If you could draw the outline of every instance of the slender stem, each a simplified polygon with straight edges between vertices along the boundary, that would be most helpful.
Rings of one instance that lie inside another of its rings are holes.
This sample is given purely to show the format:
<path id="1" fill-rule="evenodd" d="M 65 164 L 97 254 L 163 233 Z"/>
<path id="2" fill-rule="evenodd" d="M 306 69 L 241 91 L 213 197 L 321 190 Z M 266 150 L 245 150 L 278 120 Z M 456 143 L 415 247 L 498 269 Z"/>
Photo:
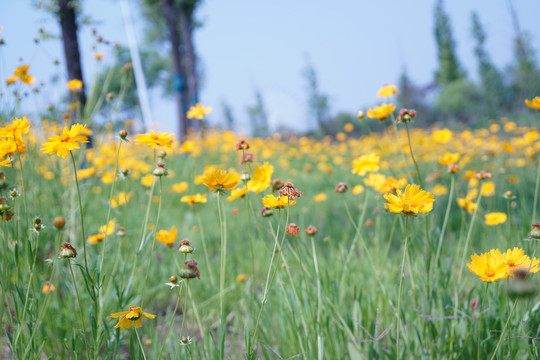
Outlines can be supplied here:
<path id="1" fill-rule="evenodd" d="M 165 337 L 164 337 L 162 345 L 158 356 L 158 360 L 161 359 L 162 352 L 164 348 L 167 339 L 175 319 L 176 314 L 180 300 L 180 292 L 176 286 L 178 296 L 174 311 L 173 312 Z M 183 280 L 179 287 L 182 287 L 184 283 Z"/>
<path id="2" fill-rule="evenodd" d="M 136 325 L 135 327 L 134 326 L 135 330 L 135 331 L 138 341 L 140 347 L 144 360 L 146 360 L 145 352 L 143 346 L 143 345 L 139 336 L 138 331 Z"/>
<path id="3" fill-rule="evenodd" d="M 321 298 L 321 283 L 318 264 L 315 245 L 314 236 L 311 237 L 312 243 L 312 248 L 313 256 L 315 271 L 317 279 L 317 312 L 316 316 L 317 326 L 317 332 L 318 354 L 318 359 L 320 360 L 324 358 L 322 352 L 323 346 L 319 328 L 321 323 L 321 307 L 322 303 Z"/>
<path id="4" fill-rule="evenodd" d="M 268 296 L 276 274 L 279 266 L 279 262 L 281 258 L 281 252 L 283 247 L 284 239 L 285 241 L 286 229 L 288 224 L 290 212 L 290 208 L 291 207 L 287 206 L 287 213 L 285 227 L 283 233 L 281 244 L 278 250 L 280 255 L 276 261 L 276 263 L 269 285 L 264 294 L 260 310 L 257 319 L 250 347 L 250 351 L 252 356 L 254 349 L 254 344 L 256 340 L 256 337 L 261 317 L 263 310 L 267 301 Z M 280 234 L 277 231 L 276 234 Z"/>
<path id="5" fill-rule="evenodd" d="M 439 238 L 437 250 L 435 260 L 435 264 L 438 264 L 439 259 L 441 254 L 442 244 L 444 237 L 449 217 L 451 207 L 453 200 L 453 196 L 455 185 L 455 176 L 452 172 L 451 176 L 451 180 L 450 191 L 447 206 L 445 215 Z"/>
<path id="6" fill-rule="evenodd" d="M 511 318 L 515 310 L 517 305 L 518 299 L 516 299 L 504 327 L 498 342 L 491 358 L 491 360 L 495 359 L 496 356 L 499 348 L 502 342 L 505 333 Z"/>
<path id="7" fill-rule="evenodd" d="M 397 319 L 397 326 L 396 335 L 397 339 L 396 343 L 397 353 L 396 351 L 397 359 L 399 360 L 400 356 L 399 344 L 400 338 L 400 319 L 401 301 L 402 285 L 404 273 L 405 261 L 405 257 L 407 252 L 408 240 L 408 229 L 409 217 L 406 217 L 405 226 L 405 242 L 403 252 L 400 276 L 398 295 Z"/>
<path id="8" fill-rule="evenodd" d="M 420 170 L 413 153 L 411 142 L 410 133 L 408 125 L 408 122 L 405 122 L 406 129 L 408 138 L 408 143 L 411 156 L 417 172 L 417 175 L 419 178 L 420 185 L 422 189 L 424 189 L 424 185 Z"/>
<path id="9" fill-rule="evenodd" d="M 70 154 L 72 161 L 74 172 L 75 180 L 77 191 L 78 196 L 79 208 L 81 220 L 81 230 L 82 240 L 84 252 L 84 260 L 86 273 L 89 274 L 88 264 L 87 261 L 86 244 L 86 240 L 84 224 L 84 217 L 82 204 L 80 190 L 78 180 L 76 165 L 74 156 L 72 152 L 70 150 Z"/>
<path id="10" fill-rule="evenodd" d="M 537 222 L 536 221 L 536 214 L 537 206 L 538 196 L 540 185 L 540 154 L 538 154 L 538 159 L 537 172 L 534 197 L 533 203 L 532 222 L 533 223 Z"/>
<path id="11" fill-rule="evenodd" d="M 14 141 L 16 145 L 18 156 L 18 160 L 20 168 L 23 194 L 23 200 L 24 204 L 26 221 L 27 229 L 29 228 L 29 222 L 27 206 L 26 190 L 25 185 L 25 181 L 23 167 L 21 158 L 21 154 L 19 151 L 18 143 L 16 138 L 14 136 Z"/>
<path id="12" fill-rule="evenodd" d="M 482 182 L 482 186 L 480 188 L 479 194 L 476 201 L 476 206 L 473 213 L 468 231 L 464 248 L 460 264 L 460 271 L 459 271 L 457 284 L 459 285 L 461 282 L 462 274 L 465 263 L 465 259 L 468 249 L 469 244 L 477 213 L 480 206 L 480 202 L 482 197 L 483 184 Z"/>
<path id="13" fill-rule="evenodd" d="M 211 286 L 213 287 L 215 286 L 215 282 L 213 274 L 211 269 L 210 262 L 208 255 L 208 252 L 203 228 L 197 204 L 194 204 L 195 209 L 194 212 L 195 212 L 201 237 L 201 241 L 203 246 L 203 250 L 207 267 L 208 274 L 210 279 Z"/>
<path id="14" fill-rule="evenodd" d="M 278 246 L 278 240 L 280 228 L 281 210 L 279 210 L 278 213 L 278 224 L 276 233 L 274 235 L 274 246 L 272 252 L 271 260 L 268 268 L 266 281 L 265 284 L 265 289 L 263 293 L 264 294 L 267 292 L 268 286 L 270 279 L 271 271 L 276 253 Z"/>
<path id="15" fill-rule="evenodd" d="M 480 343 L 481 343 L 480 339 L 482 323 L 482 318 L 485 307 L 485 305 L 487 302 L 487 294 L 489 283 L 490 282 L 486 282 L 483 298 L 479 300 L 482 301 L 482 305 L 481 310 L 479 316 L 477 332 L 477 360 L 480 360 Z"/>
<path id="16" fill-rule="evenodd" d="M 89 355 L 87 342 L 86 337 L 86 326 L 84 320 L 84 315 L 77 286 L 77 285 L 74 274 L 72 268 L 71 260 L 69 259 L 68 258 L 68 262 L 72 279 L 75 291 L 79 309 L 81 319 L 81 323 L 83 327 L 83 332 L 84 336 L 83 338 L 86 345 L 86 350 L 88 359 L 90 359 L 90 355 Z"/>
<path id="17" fill-rule="evenodd" d="M 217 192 L 217 198 L 218 212 L 220 224 L 221 255 L 220 258 L 220 313 L 219 311 L 220 317 L 220 321 L 223 321 L 223 297 L 225 278 L 225 268 L 226 246 L 226 239 L 222 209 L 221 198 L 221 192 Z"/>

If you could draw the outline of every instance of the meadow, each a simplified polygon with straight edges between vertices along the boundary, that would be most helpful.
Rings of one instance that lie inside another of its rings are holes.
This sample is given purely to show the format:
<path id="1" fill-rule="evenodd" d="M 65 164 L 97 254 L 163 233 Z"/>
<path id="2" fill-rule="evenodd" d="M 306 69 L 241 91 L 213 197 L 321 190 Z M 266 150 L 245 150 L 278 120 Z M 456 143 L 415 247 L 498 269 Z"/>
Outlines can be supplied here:
<path id="1" fill-rule="evenodd" d="M 535 257 L 540 230 L 537 213 L 538 201 L 540 136 L 537 127 L 540 98 L 526 100 L 531 112 L 514 119 L 500 118 L 478 127 L 418 127 L 415 121 L 423 115 L 410 110 L 397 110 L 391 101 L 399 89 L 388 84 L 379 90 L 380 106 L 359 113 L 357 121 L 344 124 L 342 133 L 320 139 L 280 133 L 268 138 L 252 138 L 209 127 L 180 140 L 165 132 L 133 133 L 133 122 L 111 116 L 103 127 L 91 124 L 92 114 L 81 114 L 76 103 L 66 104 L 62 117 L 33 119 L 21 112 L 4 120 L 0 130 L 2 157 L 0 213 L 2 242 L 0 262 L 2 357 L 24 359 L 383 359 L 398 358 L 467 359 L 512 359 L 539 358 L 540 307 L 537 295 L 539 262 Z M 204 123 L 211 108 L 198 104 L 187 115 Z M 14 71 L 14 87 L 30 81 L 27 67 Z M 383 132 L 358 133 L 369 124 L 368 118 L 381 123 Z M 72 80 L 67 85 L 75 96 L 81 84 Z"/>

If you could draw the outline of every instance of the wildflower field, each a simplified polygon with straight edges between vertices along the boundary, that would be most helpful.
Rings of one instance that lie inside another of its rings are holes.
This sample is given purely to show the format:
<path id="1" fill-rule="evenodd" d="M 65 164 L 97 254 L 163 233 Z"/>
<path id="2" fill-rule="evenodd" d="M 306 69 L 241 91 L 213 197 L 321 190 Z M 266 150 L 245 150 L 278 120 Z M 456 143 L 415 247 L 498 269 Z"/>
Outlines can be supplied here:
<path id="1" fill-rule="evenodd" d="M 252 136 L 213 125 L 216 104 L 180 104 L 181 136 L 145 125 L 141 96 L 132 71 L 144 68 L 130 59 L 95 76 L 94 82 L 63 75 L 47 86 L 66 96 L 56 103 L 45 105 L 40 99 L 44 85 L 35 78 L 31 62 L 22 61 L 0 81 L 0 359 L 222 359 L 352 359 L 540 359 L 540 316 L 540 208 L 540 93 L 518 99 L 502 116 L 479 115 L 477 121 L 449 121 L 447 116 L 427 125 L 422 112 L 397 99 L 402 90 L 394 85 L 382 85 L 370 101 L 375 105 L 357 110 L 333 132 L 304 134 L 287 131 Z M 93 30 L 93 57 L 98 65 L 106 57 L 106 40 Z"/>
<path id="2" fill-rule="evenodd" d="M 319 141 L 306 137 L 241 138 L 230 132 L 209 130 L 179 142 L 167 133 L 130 134 L 130 123 L 121 124 L 120 133 L 108 126 L 97 132 L 68 116 L 62 121 L 33 121 L 25 117 L 6 119 L 1 130 L 3 158 L 1 213 L 2 219 L 1 294 L 2 347 L 5 358 L 182 358 L 205 359 L 273 358 L 340 359 L 387 358 L 538 358 L 537 342 L 540 320 L 535 274 L 540 266 L 535 256 L 540 230 L 537 220 L 539 138 L 533 102 L 531 116 L 519 124 L 509 119 L 493 120 L 487 128 L 455 130 L 415 128 L 414 111 L 401 111 L 396 120 L 393 105 L 368 110 L 368 116 L 386 119 L 384 132 L 352 137 L 355 124 L 348 124 L 336 139 L 327 137 Z M 205 107 L 191 109 L 203 118 Z"/>

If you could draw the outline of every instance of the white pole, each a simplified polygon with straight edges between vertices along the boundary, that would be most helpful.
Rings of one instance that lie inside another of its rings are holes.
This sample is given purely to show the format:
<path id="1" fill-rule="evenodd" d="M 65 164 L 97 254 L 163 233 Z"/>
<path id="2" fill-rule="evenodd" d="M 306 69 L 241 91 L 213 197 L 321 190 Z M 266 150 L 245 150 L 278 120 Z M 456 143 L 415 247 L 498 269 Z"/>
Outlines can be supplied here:
<path id="1" fill-rule="evenodd" d="M 145 131 L 152 128 L 153 123 L 145 78 L 143 72 L 137 43 L 130 11 L 130 8 L 127 0 L 120 0 L 124 23 L 128 42 L 134 71 L 137 91 L 141 106 L 144 128 L 145 126 Z"/>

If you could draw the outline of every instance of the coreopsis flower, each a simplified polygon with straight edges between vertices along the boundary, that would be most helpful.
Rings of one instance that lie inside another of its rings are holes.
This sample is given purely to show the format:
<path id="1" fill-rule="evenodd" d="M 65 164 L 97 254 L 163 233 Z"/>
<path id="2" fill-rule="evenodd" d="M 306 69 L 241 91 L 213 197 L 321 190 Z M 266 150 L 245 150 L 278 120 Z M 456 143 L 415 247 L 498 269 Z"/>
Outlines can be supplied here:
<path id="1" fill-rule="evenodd" d="M 0 129 L 0 137 L 12 139 L 22 140 L 22 135 L 29 133 L 29 126 L 30 126 L 26 117 L 20 118 L 15 117 L 12 123 Z"/>
<path id="2" fill-rule="evenodd" d="M 435 196 L 439 196 L 446 195 L 448 192 L 448 188 L 445 186 L 440 184 L 436 184 L 432 189 L 432 191 Z"/>
<path id="3" fill-rule="evenodd" d="M 395 85 L 385 84 L 379 90 L 377 94 L 377 98 L 384 97 L 389 97 L 393 95 L 397 95 L 398 94 L 398 90 L 396 86 Z"/>
<path id="4" fill-rule="evenodd" d="M 83 84 L 81 80 L 77 79 L 72 79 L 67 82 L 67 86 L 70 91 L 75 92 L 81 92 L 82 90 Z"/>
<path id="5" fill-rule="evenodd" d="M 278 192 L 279 196 L 281 197 L 286 196 L 288 197 L 290 202 L 294 201 L 296 197 L 302 197 L 303 193 L 297 189 L 295 187 L 292 183 L 287 183 L 281 187 Z"/>
<path id="6" fill-rule="evenodd" d="M 177 229 L 173 225 L 169 231 L 165 230 L 160 230 L 156 235 L 156 240 L 170 247 L 171 247 L 176 239 L 177 235 Z"/>
<path id="7" fill-rule="evenodd" d="M 504 253 L 502 255 L 503 260 L 507 266 L 507 276 L 515 277 L 515 271 L 525 271 L 529 273 L 535 273 L 540 270 L 539 266 L 540 262 L 537 258 L 533 258 L 531 262 L 530 257 L 524 254 L 524 250 L 517 247 L 512 248 L 514 249 L 509 249 Z"/>
<path id="8" fill-rule="evenodd" d="M 236 281 L 237 283 L 241 283 L 247 281 L 248 277 L 247 275 L 242 273 L 242 274 L 237 275 L 236 277 Z"/>
<path id="9" fill-rule="evenodd" d="M 367 178 L 366 177 L 363 181 L 365 185 L 370 187 L 374 189 L 376 191 L 380 192 L 386 180 L 386 176 L 382 174 L 378 173 L 370 173 Z"/>
<path id="10" fill-rule="evenodd" d="M 276 197 L 270 194 L 265 196 L 262 200 L 262 204 L 267 208 L 274 208 L 279 209 L 283 208 L 287 206 L 293 205 L 297 202 L 293 201 L 290 201 L 289 197 L 284 195 L 285 196 Z"/>
<path id="11" fill-rule="evenodd" d="M 54 135 L 48 138 L 48 142 L 44 143 L 41 151 L 46 154 L 55 154 L 65 159 L 70 151 L 81 148 L 80 147 L 79 143 L 88 143 L 88 137 L 79 134 L 85 129 L 86 125 L 77 124 L 73 124 L 70 129 L 64 127 L 62 135 Z"/>
<path id="12" fill-rule="evenodd" d="M 493 282 L 507 277 L 507 266 L 502 257 L 500 252 L 491 251 L 491 252 L 478 255 L 477 254 L 471 255 L 471 262 L 467 263 L 469 270 L 480 278 L 483 282 Z"/>
<path id="13" fill-rule="evenodd" d="M 391 176 L 387 178 L 381 186 L 379 190 L 381 193 L 385 193 L 390 192 L 394 193 L 399 189 L 401 189 L 407 185 L 407 179 L 403 178 L 395 179 L 395 178 Z"/>
<path id="14" fill-rule="evenodd" d="M 327 196 L 325 193 L 320 193 L 313 196 L 313 201 L 316 202 L 321 202 L 326 201 L 328 197 Z"/>
<path id="15" fill-rule="evenodd" d="M 344 123 L 343 129 L 345 132 L 350 133 L 353 131 L 354 131 L 354 124 L 353 124 L 349 122 L 345 124 Z"/>
<path id="16" fill-rule="evenodd" d="M 197 103 L 196 105 L 190 107 L 190 108 L 187 113 L 187 118 L 190 119 L 194 119 L 203 120 L 205 115 L 206 115 L 212 112 L 212 107 L 204 107 L 201 103 Z"/>
<path id="17" fill-rule="evenodd" d="M 292 236 L 297 236 L 299 235 L 300 227 L 294 223 L 290 223 L 287 228 L 286 230 L 287 234 L 288 234 Z"/>
<path id="18" fill-rule="evenodd" d="M 247 189 L 244 185 L 244 187 L 235 189 L 231 191 L 231 195 L 228 197 L 227 198 L 228 201 L 232 201 L 239 198 L 244 198 L 247 193 Z"/>
<path id="19" fill-rule="evenodd" d="M 186 191 L 188 188 L 188 183 L 184 181 L 171 185 L 169 188 L 169 191 L 180 193 Z"/>
<path id="20" fill-rule="evenodd" d="M 353 166 L 352 173 L 357 175 L 364 176 L 368 172 L 374 172 L 379 170 L 379 165 L 380 159 L 379 155 L 373 153 L 369 153 L 371 154 L 364 155 L 360 157 L 353 160 Z"/>
<path id="21" fill-rule="evenodd" d="M 15 75 L 11 75 L 13 76 L 9 76 L 5 81 L 5 84 L 9 86 L 10 85 L 14 84 L 17 80 L 17 77 Z"/>
<path id="22" fill-rule="evenodd" d="M 113 220 L 108 221 L 110 222 L 106 225 L 100 226 L 98 233 L 99 234 L 92 235 L 88 237 L 87 242 L 92 244 L 96 244 L 102 241 L 105 237 L 114 233 L 116 225 L 114 218 Z"/>
<path id="23" fill-rule="evenodd" d="M 485 182 L 481 188 L 482 194 L 483 196 L 490 197 L 494 195 L 495 193 L 495 183 L 488 181 L 489 182 Z"/>
<path id="24" fill-rule="evenodd" d="M 44 294 L 48 294 L 55 291 L 56 289 L 54 285 L 48 281 L 46 281 L 43 285 L 42 289 L 42 293 Z"/>
<path id="25" fill-rule="evenodd" d="M 430 193 L 420 189 L 419 185 L 415 184 L 408 184 L 404 193 L 398 189 L 395 194 L 387 193 L 383 197 L 390 203 L 384 203 L 390 212 L 397 213 L 402 213 L 406 215 L 421 213 L 429 213 L 433 208 L 434 196 Z"/>
<path id="26" fill-rule="evenodd" d="M 454 153 L 446 152 L 444 155 L 439 157 L 438 160 L 439 164 L 447 166 L 452 164 L 456 164 L 460 157 L 460 154 L 458 153 Z"/>
<path id="27" fill-rule="evenodd" d="M 202 179 L 203 184 L 207 186 L 210 190 L 220 192 L 218 191 L 230 190 L 234 189 L 240 181 L 240 175 L 236 173 L 220 169 L 215 169 L 204 173 Z"/>
<path id="28" fill-rule="evenodd" d="M 382 120 L 380 121 L 386 120 L 387 117 L 395 111 L 395 106 L 396 105 L 383 103 L 382 105 L 376 106 L 372 109 L 368 109 L 367 111 L 367 115 L 369 118 Z"/>
<path id="29" fill-rule="evenodd" d="M 127 329 L 133 326 L 139 329 L 142 325 L 142 316 L 149 319 L 153 319 L 157 316 L 144 312 L 140 307 L 134 306 L 130 306 L 128 311 L 116 313 L 110 315 L 111 318 L 117 318 L 122 317 L 119 321 L 115 326 L 115 328 Z"/>
<path id="30" fill-rule="evenodd" d="M 99 61 L 103 59 L 106 55 L 107 54 L 101 53 L 93 53 L 93 57 L 97 59 Z"/>
<path id="31" fill-rule="evenodd" d="M 18 67 L 17 67 L 14 72 L 14 76 L 16 77 L 22 82 L 27 85 L 32 85 L 35 80 L 36 79 L 29 74 L 28 75 L 28 71 L 30 67 L 29 65 L 22 65 Z"/>
<path id="32" fill-rule="evenodd" d="M 469 214 L 472 214 L 476 208 L 477 206 L 477 204 L 473 202 L 467 197 L 459 197 L 461 198 L 457 198 L 456 201 L 459 207 L 466 209 Z"/>
<path id="33" fill-rule="evenodd" d="M 525 99 L 525 103 L 529 108 L 534 109 L 540 111 L 540 98 L 538 95 L 531 100 Z"/>
<path id="34" fill-rule="evenodd" d="M 432 135 L 433 136 L 433 140 L 438 143 L 446 143 L 450 141 L 452 139 L 453 135 L 452 131 L 448 129 L 444 129 L 440 130 L 435 130 Z"/>
<path id="35" fill-rule="evenodd" d="M 207 198 L 206 194 L 200 195 L 202 194 L 198 193 L 194 195 L 189 195 L 183 196 L 180 201 L 186 203 L 190 205 L 202 203 L 206 203 L 207 202 Z"/>
<path id="36" fill-rule="evenodd" d="M 271 185 L 273 170 L 274 172 L 274 167 L 266 161 L 262 166 L 255 167 L 252 175 L 251 180 L 248 181 L 247 185 L 247 189 L 252 192 L 259 193 L 267 189 Z"/>
<path id="37" fill-rule="evenodd" d="M 118 208 L 118 207 L 128 203 L 132 197 L 133 196 L 133 192 L 126 193 L 124 192 L 119 192 L 117 196 L 113 196 L 111 199 L 111 207 L 114 208 Z"/>
<path id="38" fill-rule="evenodd" d="M 492 226 L 501 224 L 506 222 L 507 218 L 507 214 L 500 212 L 493 212 L 485 215 L 485 221 L 486 225 Z"/>
<path id="39" fill-rule="evenodd" d="M 136 137 L 136 142 L 135 140 L 136 145 L 145 145 L 149 146 L 154 149 L 159 146 L 166 147 L 170 148 L 173 144 L 174 136 L 173 134 L 165 133 L 156 133 L 151 130 L 148 134 L 137 134 Z"/>

